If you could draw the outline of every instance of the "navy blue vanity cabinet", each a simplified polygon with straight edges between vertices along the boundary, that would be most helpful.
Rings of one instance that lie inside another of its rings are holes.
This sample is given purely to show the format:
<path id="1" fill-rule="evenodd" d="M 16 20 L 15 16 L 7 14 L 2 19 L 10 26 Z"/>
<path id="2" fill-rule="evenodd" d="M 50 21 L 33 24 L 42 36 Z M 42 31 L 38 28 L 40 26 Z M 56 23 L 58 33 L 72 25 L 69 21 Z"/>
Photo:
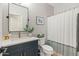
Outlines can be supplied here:
<path id="1" fill-rule="evenodd" d="M 3 56 L 38 56 L 38 40 L 34 40 L 36 41 L 32 41 L 24 43 L 19 44 L 12 46 L 5 47 L 7 48 L 7 50 L 4 54 L 3 52 Z"/>

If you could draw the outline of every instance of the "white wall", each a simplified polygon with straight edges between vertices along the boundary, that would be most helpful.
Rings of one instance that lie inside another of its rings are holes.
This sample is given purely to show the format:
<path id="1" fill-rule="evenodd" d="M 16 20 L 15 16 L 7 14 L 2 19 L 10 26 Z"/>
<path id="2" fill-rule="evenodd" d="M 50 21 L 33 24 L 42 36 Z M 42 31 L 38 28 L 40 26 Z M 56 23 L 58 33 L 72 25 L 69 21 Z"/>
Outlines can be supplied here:
<path id="1" fill-rule="evenodd" d="M 5 17 L 8 16 L 8 3 L 2 3 L 2 29 L 3 35 L 8 34 L 8 18 Z"/>
<path id="2" fill-rule="evenodd" d="M 3 34 L 2 29 L 2 4 L 0 4 L 0 47 L 1 49 L 2 39 L 1 41 L 2 37 L 2 32 Z"/>
<path id="3" fill-rule="evenodd" d="M 0 39 L 2 35 L 2 4 L 0 4 Z"/>
<path id="4" fill-rule="evenodd" d="M 47 20 L 46 18 L 49 16 L 52 16 L 54 11 L 53 7 L 45 3 L 33 3 L 35 4 L 31 4 L 29 7 L 29 14 L 30 22 L 29 22 L 31 27 L 32 25 L 34 28 L 34 32 L 33 33 L 35 37 L 38 33 L 44 33 L 46 37 L 46 26 L 47 22 L 46 24 Z M 43 25 L 37 25 L 36 22 L 36 16 L 41 16 L 45 17 L 45 24 Z"/>

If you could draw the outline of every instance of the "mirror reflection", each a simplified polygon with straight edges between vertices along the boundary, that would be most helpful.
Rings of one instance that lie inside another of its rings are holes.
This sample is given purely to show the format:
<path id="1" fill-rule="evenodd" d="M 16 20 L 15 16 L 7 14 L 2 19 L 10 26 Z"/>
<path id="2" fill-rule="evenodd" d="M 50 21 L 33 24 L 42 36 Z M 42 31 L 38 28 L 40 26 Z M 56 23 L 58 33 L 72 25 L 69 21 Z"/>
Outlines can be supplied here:
<path id="1" fill-rule="evenodd" d="M 28 18 L 28 9 L 25 7 L 21 6 L 17 4 L 9 4 L 9 31 L 24 31 L 24 27 L 26 26 Z"/>

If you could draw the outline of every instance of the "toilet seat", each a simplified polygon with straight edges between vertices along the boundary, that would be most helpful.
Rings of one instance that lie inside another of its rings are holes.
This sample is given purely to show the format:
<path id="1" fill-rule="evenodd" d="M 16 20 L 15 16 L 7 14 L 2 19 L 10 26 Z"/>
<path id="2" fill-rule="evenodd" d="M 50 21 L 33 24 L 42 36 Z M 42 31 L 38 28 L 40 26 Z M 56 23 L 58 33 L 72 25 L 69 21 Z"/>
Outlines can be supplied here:
<path id="1" fill-rule="evenodd" d="M 53 54 L 53 48 L 51 46 L 47 45 L 42 45 L 43 52 L 49 55 Z"/>
<path id="2" fill-rule="evenodd" d="M 42 48 L 49 51 L 53 51 L 53 48 L 51 46 L 47 45 L 43 45 Z"/>

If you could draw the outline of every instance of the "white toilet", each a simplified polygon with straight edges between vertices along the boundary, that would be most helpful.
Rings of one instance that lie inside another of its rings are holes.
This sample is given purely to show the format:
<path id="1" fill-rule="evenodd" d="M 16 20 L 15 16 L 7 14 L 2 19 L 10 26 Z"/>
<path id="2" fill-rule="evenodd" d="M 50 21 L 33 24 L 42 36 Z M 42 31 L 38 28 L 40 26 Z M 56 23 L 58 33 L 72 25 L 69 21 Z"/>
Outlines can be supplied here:
<path id="1" fill-rule="evenodd" d="M 45 38 L 40 38 L 38 41 L 38 43 L 40 47 L 39 46 L 40 51 L 40 55 L 43 56 L 51 56 L 52 53 L 53 55 L 53 48 L 50 46 L 45 44 Z"/>

